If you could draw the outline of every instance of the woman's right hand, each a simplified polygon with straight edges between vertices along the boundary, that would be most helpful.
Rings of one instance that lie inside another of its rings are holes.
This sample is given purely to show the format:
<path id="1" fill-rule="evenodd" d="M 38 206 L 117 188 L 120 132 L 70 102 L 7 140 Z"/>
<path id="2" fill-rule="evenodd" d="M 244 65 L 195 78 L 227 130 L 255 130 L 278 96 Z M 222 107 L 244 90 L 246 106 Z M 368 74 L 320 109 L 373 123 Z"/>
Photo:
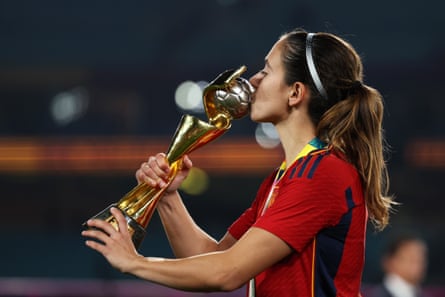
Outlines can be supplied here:
<path id="1" fill-rule="evenodd" d="M 167 159 L 165 153 L 159 153 L 154 156 L 150 156 L 147 162 L 143 162 L 140 167 L 136 172 L 135 176 L 139 184 L 144 182 L 153 187 L 158 187 L 162 188 L 167 186 L 168 181 L 168 177 L 171 170 Z M 189 157 L 186 154 L 183 158 L 182 167 L 178 172 L 176 176 L 164 193 L 172 193 L 176 191 L 187 176 L 189 172 L 193 165 Z"/>

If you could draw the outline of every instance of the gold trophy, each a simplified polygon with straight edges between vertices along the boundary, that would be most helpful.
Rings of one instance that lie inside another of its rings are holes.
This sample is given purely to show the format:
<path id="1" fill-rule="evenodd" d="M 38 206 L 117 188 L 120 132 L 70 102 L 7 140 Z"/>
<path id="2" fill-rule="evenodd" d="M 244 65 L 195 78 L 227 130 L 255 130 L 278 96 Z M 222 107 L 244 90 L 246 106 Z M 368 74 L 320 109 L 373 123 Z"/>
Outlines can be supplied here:
<path id="1" fill-rule="evenodd" d="M 230 128 L 232 120 L 240 118 L 248 114 L 251 96 L 254 90 L 248 81 L 240 76 L 247 70 L 246 66 L 242 66 L 236 70 L 228 70 L 222 73 L 203 90 L 203 101 L 206 114 L 208 118 L 208 123 L 189 115 L 184 115 L 181 120 L 173 137 L 166 156 L 171 168 L 166 184 L 170 184 L 181 168 L 183 156 L 219 137 Z M 91 218 L 104 220 L 110 223 L 117 229 L 118 225 L 110 211 L 111 207 L 115 207 L 122 211 L 127 221 L 127 225 L 135 247 L 139 248 L 145 236 L 146 229 L 156 207 L 157 203 L 162 196 L 166 188 L 152 187 L 145 183 L 141 183 L 135 187 L 116 203 L 112 204 Z M 85 222 L 84 227 L 88 228 Z"/>

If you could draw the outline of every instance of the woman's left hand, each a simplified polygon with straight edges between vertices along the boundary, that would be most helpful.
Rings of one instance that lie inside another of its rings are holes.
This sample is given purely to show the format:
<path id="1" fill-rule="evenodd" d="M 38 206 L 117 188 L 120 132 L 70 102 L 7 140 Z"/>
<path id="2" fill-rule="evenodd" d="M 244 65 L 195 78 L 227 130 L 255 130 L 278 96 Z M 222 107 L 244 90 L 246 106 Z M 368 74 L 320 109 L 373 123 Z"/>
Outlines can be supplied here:
<path id="1" fill-rule="evenodd" d="M 134 261 L 141 257 L 137 252 L 132 241 L 127 225 L 127 221 L 121 211 L 112 207 L 111 212 L 118 223 L 118 231 L 109 223 L 105 221 L 96 219 L 88 220 L 87 225 L 92 228 L 82 232 L 83 236 L 91 238 L 96 240 L 88 240 L 85 242 L 87 246 L 97 251 L 103 255 L 111 265 L 122 272 L 129 272 L 129 268 Z"/>

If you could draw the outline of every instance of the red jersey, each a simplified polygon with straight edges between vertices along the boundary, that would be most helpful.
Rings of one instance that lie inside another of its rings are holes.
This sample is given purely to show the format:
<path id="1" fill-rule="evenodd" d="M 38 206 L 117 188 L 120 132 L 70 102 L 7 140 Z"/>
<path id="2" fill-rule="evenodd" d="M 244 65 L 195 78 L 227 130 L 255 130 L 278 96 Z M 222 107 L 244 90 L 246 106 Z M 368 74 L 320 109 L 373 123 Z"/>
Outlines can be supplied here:
<path id="1" fill-rule="evenodd" d="M 256 297 L 277 296 L 281 297 L 292 296 L 314 297 L 337 296 L 359 296 L 361 277 L 364 264 L 364 255 L 367 214 L 360 177 L 356 169 L 336 154 L 328 150 L 313 152 L 299 159 L 290 166 L 275 186 L 274 199 L 262 216 L 263 207 L 273 184 L 276 172 L 267 177 L 260 187 L 253 203 L 229 228 L 230 234 L 238 239 L 251 227 L 261 228 L 276 235 L 288 244 L 294 251 L 286 258 L 270 267 L 255 277 L 255 285 Z"/>

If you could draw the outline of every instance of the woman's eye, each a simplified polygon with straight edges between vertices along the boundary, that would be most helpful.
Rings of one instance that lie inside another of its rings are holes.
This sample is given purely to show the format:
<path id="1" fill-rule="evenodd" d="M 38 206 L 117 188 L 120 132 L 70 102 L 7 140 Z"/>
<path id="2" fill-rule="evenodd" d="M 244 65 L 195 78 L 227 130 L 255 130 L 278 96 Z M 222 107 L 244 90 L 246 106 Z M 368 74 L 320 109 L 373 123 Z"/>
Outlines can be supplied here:
<path id="1" fill-rule="evenodd" d="M 267 76 L 267 72 L 265 70 L 261 70 L 260 73 L 265 76 L 266 74 Z"/>

